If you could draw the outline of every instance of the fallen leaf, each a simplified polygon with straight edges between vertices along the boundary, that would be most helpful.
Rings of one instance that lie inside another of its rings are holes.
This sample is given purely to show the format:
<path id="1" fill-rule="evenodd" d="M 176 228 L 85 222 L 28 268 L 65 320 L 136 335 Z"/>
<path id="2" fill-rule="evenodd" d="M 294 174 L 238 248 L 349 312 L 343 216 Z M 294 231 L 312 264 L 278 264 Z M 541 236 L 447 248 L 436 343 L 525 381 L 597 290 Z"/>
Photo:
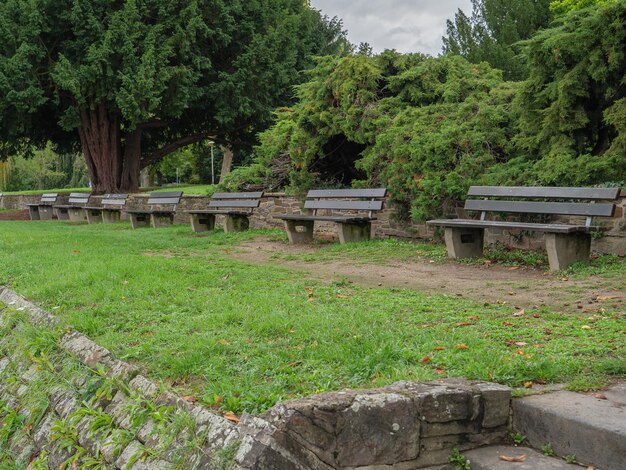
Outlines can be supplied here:
<path id="1" fill-rule="evenodd" d="M 439 375 L 441 375 L 445 374 L 445 370 L 441 368 L 434 368 L 435 372 Z"/>
<path id="2" fill-rule="evenodd" d="M 527 459 L 527 455 L 523 454 L 518 456 L 513 456 L 501 455 L 499 456 L 500 460 L 506 461 L 509 462 L 523 462 Z"/>
<path id="3" fill-rule="evenodd" d="M 301 360 L 299 360 L 288 364 L 289 367 L 296 367 L 302 364 L 304 362 Z"/>
<path id="4" fill-rule="evenodd" d="M 620 297 L 616 296 L 598 296 L 596 300 L 600 301 L 616 299 Z"/>
<path id="5" fill-rule="evenodd" d="M 444 347 L 437 347 L 432 349 L 435 351 L 441 351 L 445 349 Z"/>
<path id="6" fill-rule="evenodd" d="M 601 393 L 598 393 L 593 395 L 595 398 L 603 400 L 607 400 L 607 396 Z"/>
<path id="7" fill-rule="evenodd" d="M 195 403 L 199 400 L 196 397 L 192 396 L 182 396 L 181 398 L 186 401 L 190 403 Z"/>
<path id="8" fill-rule="evenodd" d="M 527 345 L 529 343 L 519 341 L 518 342 L 514 342 L 515 345 L 519 347 L 522 347 Z"/>
<path id="9" fill-rule="evenodd" d="M 584 325 L 580 327 L 582 328 L 580 329 L 585 330 L 591 330 L 591 327 L 588 325 Z"/>
<path id="10" fill-rule="evenodd" d="M 532 380 L 524 383 L 524 388 L 530 389 L 531 387 L 532 389 L 533 384 Z"/>
<path id="11" fill-rule="evenodd" d="M 336 297 L 342 299 L 350 299 L 351 297 L 349 296 L 338 294 L 337 293 Z"/>
<path id="12" fill-rule="evenodd" d="M 430 356 L 425 356 L 421 361 L 423 364 L 427 364 L 431 362 L 431 358 Z"/>
<path id="13" fill-rule="evenodd" d="M 508 321 L 504 321 L 502 324 L 505 326 L 514 326 L 514 323 Z"/>
<path id="14" fill-rule="evenodd" d="M 525 315 L 525 310 L 523 309 L 517 312 L 512 315 L 514 317 L 520 317 Z"/>
<path id="15" fill-rule="evenodd" d="M 520 269 L 519 266 L 514 266 L 507 269 L 511 271 Z"/>
<path id="16" fill-rule="evenodd" d="M 465 350 L 463 349 L 468 349 L 470 348 L 466 345 L 462 343 L 460 344 L 458 344 L 454 346 L 456 349 Z"/>
<path id="17" fill-rule="evenodd" d="M 233 412 L 229 411 L 225 413 L 223 417 L 227 420 L 232 422 L 235 424 L 239 424 L 240 420 Z"/>
<path id="18" fill-rule="evenodd" d="M 479 319 L 478 315 L 471 315 L 473 316 L 468 316 L 468 318 L 469 320 L 478 321 Z"/>
<path id="19" fill-rule="evenodd" d="M 525 355 L 525 352 L 523 350 L 520 349 L 516 351 L 515 354 L 518 355 L 523 355 L 521 356 Z"/>
<path id="20" fill-rule="evenodd" d="M 231 345 L 230 344 L 227 340 L 223 339 L 219 339 L 221 340 L 218 340 L 218 344 L 225 346 Z"/>
<path id="21" fill-rule="evenodd" d="M 467 322 L 460 322 L 456 323 L 456 326 L 464 326 L 473 325 L 471 324 L 473 323 L 465 321 Z"/>
<path id="22" fill-rule="evenodd" d="M 72 250 L 72 253 L 75 254 L 79 254 L 80 252 L 80 250 L 76 249 Z"/>

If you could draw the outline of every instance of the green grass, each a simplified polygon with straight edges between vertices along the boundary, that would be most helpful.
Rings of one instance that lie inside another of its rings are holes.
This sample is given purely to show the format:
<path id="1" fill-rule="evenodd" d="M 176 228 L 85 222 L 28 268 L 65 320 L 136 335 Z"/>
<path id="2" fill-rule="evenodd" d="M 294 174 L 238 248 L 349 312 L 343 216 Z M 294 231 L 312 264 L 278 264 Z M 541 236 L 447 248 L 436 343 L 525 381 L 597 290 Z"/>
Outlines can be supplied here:
<path id="1" fill-rule="evenodd" d="M 206 196 L 210 189 L 214 188 L 215 186 L 207 184 L 202 185 L 170 185 L 153 190 L 156 192 L 179 191 L 183 191 L 183 195 L 202 195 Z"/>
<path id="2" fill-rule="evenodd" d="M 28 190 L 8 192 L 3 192 L 3 195 L 7 196 L 10 195 L 35 195 L 47 193 L 59 193 L 82 192 L 91 192 L 91 188 L 85 187 L 83 188 L 58 188 L 38 190 Z"/>
<path id="3" fill-rule="evenodd" d="M 282 267 L 278 259 L 270 265 L 255 265 L 231 258 L 239 244 L 259 236 L 283 238 L 279 231 L 252 231 L 240 234 L 193 234 L 188 225 L 169 228 L 131 230 L 127 223 L 111 225 L 75 225 L 56 222 L 3 222 L 0 234 L 0 284 L 6 284 L 42 305 L 122 358 L 139 365 L 151 375 L 195 395 L 205 403 L 234 411 L 260 412 L 281 399 L 346 388 L 381 386 L 399 380 L 427 380 L 449 376 L 489 380 L 516 386 L 528 381 L 574 381 L 583 376 L 605 380 L 626 374 L 624 320 L 620 313 L 609 306 L 591 322 L 583 316 L 554 312 L 544 307 L 522 317 L 512 317 L 511 306 L 476 303 L 440 291 L 422 292 L 407 289 L 367 288 L 341 282 L 323 283 Z M 378 251 L 412 256 L 424 247 L 388 241 L 349 246 L 329 245 L 323 249 L 330 253 L 379 260 Z M 443 249 L 433 245 L 433 253 Z"/>

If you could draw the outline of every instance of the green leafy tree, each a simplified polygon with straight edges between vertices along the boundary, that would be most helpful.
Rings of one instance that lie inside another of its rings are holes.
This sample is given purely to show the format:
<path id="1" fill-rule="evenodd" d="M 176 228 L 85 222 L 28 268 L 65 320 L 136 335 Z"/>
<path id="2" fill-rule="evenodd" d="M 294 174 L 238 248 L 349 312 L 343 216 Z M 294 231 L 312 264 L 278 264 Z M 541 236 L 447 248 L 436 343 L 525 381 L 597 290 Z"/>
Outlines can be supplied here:
<path id="1" fill-rule="evenodd" d="M 473 9 L 471 17 L 459 9 L 454 19 L 447 22 L 447 34 L 443 39 L 444 43 L 443 52 L 461 55 L 473 63 L 488 62 L 491 66 L 503 70 L 505 78 L 511 80 L 525 79 L 527 71 L 523 58 L 513 46 L 521 40 L 528 39 L 538 30 L 548 25 L 551 17 L 549 0 L 472 0 Z"/>
<path id="2" fill-rule="evenodd" d="M 301 71 L 311 65 L 311 55 L 344 52 L 349 48 L 340 21 L 323 17 L 304 0 L 89 0 L 4 0 L 0 5 L 0 125 L 2 140 L 0 149 L 5 157 L 18 151 L 40 147 L 51 141 L 62 151 L 82 149 L 95 191 L 137 190 L 140 170 L 182 147 L 210 138 L 223 145 L 234 146 L 253 143 L 256 132 L 271 123 L 271 109 L 291 101 L 293 84 L 302 79 Z"/>
<path id="3" fill-rule="evenodd" d="M 298 87 L 298 104 L 278 110 L 276 125 L 261 135 L 261 145 L 257 148 L 258 160 L 250 169 L 237 171 L 231 176 L 230 183 L 241 177 L 239 184 L 282 181 L 299 195 L 311 187 L 379 184 L 389 187 L 392 200 L 402 216 L 422 219 L 446 211 L 463 198 L 469 185 L 480 178 L 489 167 L 506 160 L 510 154 L 514 118 L 510 107 L 518 85 L 503 82 L 501 72 L 484 63 L 475 65 L 458 56 L 429 58 L 416 54 L 403 55 L 388 51 L 378 56 L 354 55 L 344 58 L 322 58 L 310 77 L 310 81 Z"/>
<path id="4" fill-rule="evenodd" d="M 553 0 L 550 4 L 550 8 L 555 14 L 559 15 L 568 13 L 572 11 L 576 11 L 582 9 L 595 6 L 602 6 L 618 0 Z"/>
<path id="5" fill-rule="evenodd" d="M 538 182 L 544 184 L 570 185 L 589 184 L 623 180 L 626 173 L 626 47 L 626 1 L 622 0 L 607 5 L 573 12 L 558 19 L 554 26 L 539 33 L 525 44 L 525 50 L 530 66 L 530 77 L 523 85 L 516 101 L 520 116 L 518 147 L 529 157 L 517 166 L 521 176 L 530 175 Z"/>

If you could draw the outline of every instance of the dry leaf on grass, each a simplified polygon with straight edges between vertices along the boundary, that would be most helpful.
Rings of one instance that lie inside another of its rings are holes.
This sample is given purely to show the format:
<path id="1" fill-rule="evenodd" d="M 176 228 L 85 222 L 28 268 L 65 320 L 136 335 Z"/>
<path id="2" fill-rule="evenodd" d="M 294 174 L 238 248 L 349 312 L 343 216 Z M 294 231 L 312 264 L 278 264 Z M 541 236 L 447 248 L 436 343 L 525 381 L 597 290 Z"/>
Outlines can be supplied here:
<path id="1" fill-rule="evenodd" d="M 198 402 L 198 399 L 196 397 L 192 396 L 182 396 L 181 398 L 186 401 L 190 403 L 194 403 Z"/>
<path id="2" fill-rule="evenodd" d="M 525 310 L 523 309 L 517 312 L 512 315 L 514 317 L 520 317 L 525 315 Z"/>
<path id="3" fill-rule="evenodd" d="M 500 460 L 506 461 L 509 462 L 523 462 L 527 459 L 527 455 L 523 454 L 518 456 L 513 456 L 501 455 L 499 456 Z"/>
<path id="4" fill-rule="evenodd" d="M 462 349 L 460 350 L 469 349 L 469 347 L 465 344 L 461 343 L 462 344 L 458 344 L 454 346 L 457 349 Z"/>
<path id="5" fill-rule="evenodd" d="M 234 423 L 235 424 L 239 424 L 240 420 L 233 412 L 229 411 L 225 413 L 223 417 L 227 420 Z"/>

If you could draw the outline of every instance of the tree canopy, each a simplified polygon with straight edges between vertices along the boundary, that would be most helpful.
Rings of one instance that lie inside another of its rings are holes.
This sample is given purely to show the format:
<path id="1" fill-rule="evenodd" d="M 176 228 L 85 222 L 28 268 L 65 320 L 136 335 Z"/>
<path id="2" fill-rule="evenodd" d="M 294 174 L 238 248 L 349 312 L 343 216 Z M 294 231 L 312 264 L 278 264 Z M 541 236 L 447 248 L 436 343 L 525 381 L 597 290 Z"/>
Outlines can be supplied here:
<path id="1" fill-rule="evenodd" d="M 207 138 L 233 145 L 253 142 L 255 133 L 269 124 L 273 107 L 290 102 L 293 84 L 302 80 L 302 71 L 311 65 L 312 55 L 345 52 L 349 49 L 340 21 L 323 17 L 303 0 L 123 0 L 94 0 L 87 2 L 68 0 L 5 0 L 0 6 L 0 129 L 3 139 L 0 148 L 4 154 L 41 146 L 52 140 L 61 150 L 82 148 L 95 189 L 99 191 L 136 190 L 140 170 L 178 148 Z"/>
<path id="2" fill-rule="evenodd" d="M 419 220 L 452 212 L 472 184 L 565 185 L 589 185 L 623 181 L 626 169 L 626 0 L 621 0 L 605 6 L 570 12 L 520 46 L 528 64 L 529 78 L 524 81 L 503 81 L 502 72 L 485 63 L 473 64 L 462 57 L 453 55 L 431 58 L 416 54 L 401 55 L 390 51 L 371 57 L 362 54 L 320 59 L 309 80 L 297 88 L 298 101 L 294 106 L 277 110 L 277 123 L 262 134 L 256 164 L 234 173 L 228 181 L 232 188 L 251 183 L 275 189 L 284 186 L 298 194 L 312 187 L 386 185 L 400 215 Z"/>
<path id="3" fill-rule="evenodd" d="M 473 7 L 471 17 L 461 10 L 456 13 L 454 20 L 447 21 L 447 35 L 443 38 L 444 52 L 463 56 L 472 63 L 487 62 L 492 66 L 503 70 L 505 79 L 516 80 L 527 78 L 527 71 L 524 59 L 513 46 L 521 40 L 528 39 L 538 30 L 548 25 L 550 18 L 550 0 L 472 0 Z"/>

